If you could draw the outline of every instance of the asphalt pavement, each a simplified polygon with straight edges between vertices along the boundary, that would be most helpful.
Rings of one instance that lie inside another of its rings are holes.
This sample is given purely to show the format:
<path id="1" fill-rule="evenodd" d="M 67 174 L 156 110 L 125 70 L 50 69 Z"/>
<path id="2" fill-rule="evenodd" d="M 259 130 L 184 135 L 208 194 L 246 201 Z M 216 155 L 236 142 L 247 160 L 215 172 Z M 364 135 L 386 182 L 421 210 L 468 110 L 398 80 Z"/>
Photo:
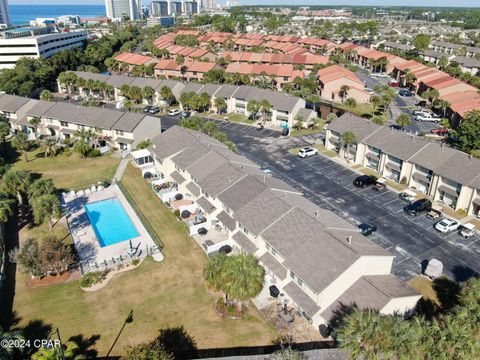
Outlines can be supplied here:
<path id="1" fill-rule="evenodd" d="M 375 192 L 371 188 L 359 189 L 351 184 L 358 174 L 353 171 L 322 155 L 305 159 L 301 159 L 288 153 L 289 148 L 308 144 L 308 138 L 281 137 L 278 131 L 267 129 L 259 130 L 255 127 L 237 123 L 225 123 L 218 121 L 220 130 L 225 132 L 231 140 L 235 142 L 240 153 L 255 162 L 272 170 L 275 176 L 283 180 L 303 193 L 310 200 L 319 206 L 333 211 L 352 223 L 357 225 L 364 222 L 373 222 L 379 230 L 370 236 L 371 240 L 388 250 L 395 256 L 393 271 L 396 275 L 406 280 L 422 272 L 422 264 L 434 257 L 444 263 L 444 274 L 460 282 L 471 276 L 480 274 L 480 235 L 465 239 L 456 232 L 441 234 L 433 228 L 434 222 L 424 216 L 412 217 L 405 214 L 402 209 L 406 205 L 394 191 Z M 167 128 L 179 122 L 177 117 L 163 117 L 162 127 Z"/>

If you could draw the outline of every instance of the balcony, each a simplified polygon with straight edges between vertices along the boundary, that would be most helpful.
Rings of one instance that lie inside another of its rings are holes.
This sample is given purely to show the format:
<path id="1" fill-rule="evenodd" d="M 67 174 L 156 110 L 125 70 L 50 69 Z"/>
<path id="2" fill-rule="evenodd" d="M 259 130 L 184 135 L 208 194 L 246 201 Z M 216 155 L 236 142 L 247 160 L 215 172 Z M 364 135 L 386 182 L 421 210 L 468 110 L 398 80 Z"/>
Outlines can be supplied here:
<path id="1" fill-rule="evenodd" d="M 159 198 L 164 202 L 170 202 L 174 200 L 180 200 L 182 196 L 178 190 L 178 185 L 173 182 L 166 181 L 163 179 L 159 179 L 151 182 L 152 189 Z M 177 196 L 178 193 L 181 196 Z M 180 197 L 180 199 L 176 198 Z"/>

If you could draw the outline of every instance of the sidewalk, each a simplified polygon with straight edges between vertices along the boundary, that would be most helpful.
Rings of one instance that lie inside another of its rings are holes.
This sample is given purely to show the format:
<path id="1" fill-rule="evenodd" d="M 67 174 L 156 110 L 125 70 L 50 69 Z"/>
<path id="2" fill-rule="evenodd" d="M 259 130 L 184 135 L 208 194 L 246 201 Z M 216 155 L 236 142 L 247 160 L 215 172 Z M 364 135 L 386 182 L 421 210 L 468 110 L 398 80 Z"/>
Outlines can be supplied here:
<path id="1" fill-rule="evenodd" d="M 130 156 L 126 156 L 128 157 L 122 159 L 120 162 L 120 163 L 112 180 L 113 183 L 120 181 L 128 164 Z"/>

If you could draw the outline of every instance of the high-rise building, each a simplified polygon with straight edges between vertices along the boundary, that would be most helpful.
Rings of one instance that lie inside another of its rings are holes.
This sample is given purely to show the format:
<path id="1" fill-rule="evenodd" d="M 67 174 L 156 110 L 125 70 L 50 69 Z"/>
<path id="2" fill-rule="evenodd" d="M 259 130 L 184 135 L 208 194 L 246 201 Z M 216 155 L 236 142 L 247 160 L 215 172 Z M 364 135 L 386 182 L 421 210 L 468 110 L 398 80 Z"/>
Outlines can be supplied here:
<path id="1" fill-rule="evenodd" d="M 4 24 L 3 25 L 8 27 L 10 23 L 9 13 L 8 4 L 8 0 L 0 0 L 0 24 Z"/>
<path id="2" fill-rule="evenodd" d="M 200 8 L 201 0 L 153 0 L 151 3 L 151 10 L 152 16 L 159 17 L 157 16 L 180 15 L 191 15 L 200 13 Z"/>
<path id="3" fill-rule="evenodd" d="M 106 12 L 107 17 L 113 19 L 119 19 L 126 18 L 130 20 L 135 20 L 141 17 L 142 1 L 140 0 L 105 0 Z"/>
<path id="4" fill-rule="evenodd" d="M 212 9 L 216 8 L 216 0 L 205 0 L 205 1 L 204 5 L 206 9 Z"/>

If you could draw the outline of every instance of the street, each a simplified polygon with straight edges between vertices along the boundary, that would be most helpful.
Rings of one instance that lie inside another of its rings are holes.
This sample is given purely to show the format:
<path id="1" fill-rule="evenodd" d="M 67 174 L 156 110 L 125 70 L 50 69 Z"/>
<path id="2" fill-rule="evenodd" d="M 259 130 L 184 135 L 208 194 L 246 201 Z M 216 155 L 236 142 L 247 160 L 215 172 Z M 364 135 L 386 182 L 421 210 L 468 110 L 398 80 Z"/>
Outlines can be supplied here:
<path id="1" fill-rule="evenodd" d="M 301 159 L 287 152 L 292 147 L 307 145 L 307 138 L 280 137 L 278 132 L 266 129 L 260 130 L 252 126 L 235 123 L 225 124 L 219 121 L 219 127 L 237 146 L 240 153 L 262 166 L 266 166 L 273 171 L 274 175 L 300 191 L 310 200 L 321 207 L 331 210 L 356 225 L 365 222 L 373 222 L 379 229 L 369 238 L 391 252 L 395 257 L 393 273 L 406 280 L 420 273 L 425 260 L 436 258 L 443 262 L 445 274 L 459 282 L 480 272 L 480 235 L 465 240 L 455 232 L 444 234 L 437 232 L 433 227 L 434 222 L 424 216 L 412 217 L 406 215 L 402 210 L 406 203 L 399 199 L 397 194 L 391 191 L 375 192 L 371 188 L 359 189 L 353 186 L 352 182 L 359 174 L 321 155 L 305 159 Z M 164 117 L 161 122 L 164 129 L 178 123 L 178 118 Z"/>

